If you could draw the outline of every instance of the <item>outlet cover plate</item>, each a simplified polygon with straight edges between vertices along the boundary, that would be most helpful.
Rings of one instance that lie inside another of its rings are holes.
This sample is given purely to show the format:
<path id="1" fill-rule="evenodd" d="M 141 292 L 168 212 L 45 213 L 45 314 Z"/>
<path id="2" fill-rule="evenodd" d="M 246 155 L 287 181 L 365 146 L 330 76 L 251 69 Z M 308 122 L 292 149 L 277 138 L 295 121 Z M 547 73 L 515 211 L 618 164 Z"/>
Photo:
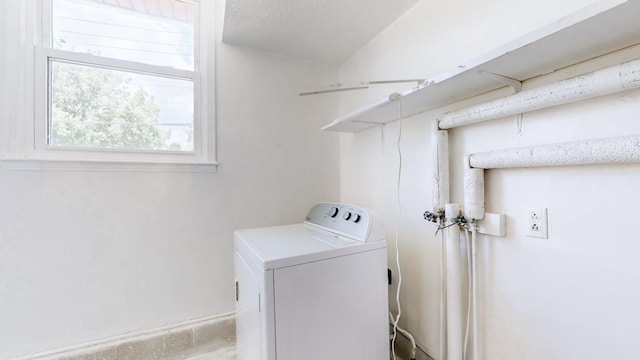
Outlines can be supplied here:
<path id="1" fill-rule="evenodd" d="M 525 231 L 526 236 L 539 238 L 546 239 L 548 238 L 548 228 L 547 209 L 540 207 L 526 207 L 524 215 L 525 225 L 526 226 Z"/>

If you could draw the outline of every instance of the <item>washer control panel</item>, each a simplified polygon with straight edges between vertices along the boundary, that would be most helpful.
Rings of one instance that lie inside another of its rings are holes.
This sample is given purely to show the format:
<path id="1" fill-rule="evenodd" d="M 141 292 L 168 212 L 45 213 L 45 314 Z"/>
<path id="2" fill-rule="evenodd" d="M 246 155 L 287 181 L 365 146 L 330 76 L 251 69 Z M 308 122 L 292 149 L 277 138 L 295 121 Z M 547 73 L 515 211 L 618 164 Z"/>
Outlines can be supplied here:
<path id="1" fill-rule="evenodd" d="M 375 239 L 370 237 L 373 220 L 371 213 L 366 209 L 357 206 L 337 203 L 319 203 L 312 207 L 306 218 L 305 223 L 321 227 L 329 231 L 355 239 L 362 242 L 381 240 L 382 239 Z"/>

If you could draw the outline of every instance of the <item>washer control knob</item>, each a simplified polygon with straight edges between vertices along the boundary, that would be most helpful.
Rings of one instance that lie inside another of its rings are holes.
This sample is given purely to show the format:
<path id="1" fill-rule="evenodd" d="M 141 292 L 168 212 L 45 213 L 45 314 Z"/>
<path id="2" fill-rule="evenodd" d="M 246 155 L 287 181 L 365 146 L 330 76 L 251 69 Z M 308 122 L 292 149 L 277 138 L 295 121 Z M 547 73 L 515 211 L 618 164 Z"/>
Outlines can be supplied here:
<path id="1" fill-rule="evenodd" d="M 360 221 L 361 217 L 359 214 L 353 214 L 352 219 L 351 219 L 354 223 L 358 223 Z"/>
<path id="2" fill-rule="evenodd" d="M 352 213 L 347 211 L 343 216 L 343 219 L 346 220 L 350 220 L 351 216 L 352 218 Z"/>
<path id="3" fill-rule="evenodd" d="M 337 207 L 332 207 L 329 211 L 329 216 L 333 218 L 337 216 L 338 212 L 339 212 Z"/>

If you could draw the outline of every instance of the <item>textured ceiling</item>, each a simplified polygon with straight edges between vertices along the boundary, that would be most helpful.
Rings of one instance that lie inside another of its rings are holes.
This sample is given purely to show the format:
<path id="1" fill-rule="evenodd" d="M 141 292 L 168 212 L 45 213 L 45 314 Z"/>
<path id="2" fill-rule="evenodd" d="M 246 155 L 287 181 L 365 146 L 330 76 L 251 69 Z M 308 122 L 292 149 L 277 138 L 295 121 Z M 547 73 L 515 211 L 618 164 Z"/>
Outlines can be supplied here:
<path id="1" fill-rule="evenodd" d="M 391 23 L 420 0 L 226 0 L 223 39 L 225 43 L 254 48 L 307 60 L 328 64 L 340 64 L 365 45 Z"/>

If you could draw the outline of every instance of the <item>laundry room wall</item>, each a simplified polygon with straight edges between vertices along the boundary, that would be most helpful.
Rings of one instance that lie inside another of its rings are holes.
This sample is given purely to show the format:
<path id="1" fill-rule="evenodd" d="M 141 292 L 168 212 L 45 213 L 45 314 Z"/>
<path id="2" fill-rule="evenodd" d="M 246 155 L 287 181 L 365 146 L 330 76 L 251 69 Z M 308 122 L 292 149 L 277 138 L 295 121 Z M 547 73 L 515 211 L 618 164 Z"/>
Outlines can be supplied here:
<path id="1" fill-rule="evenodd" d="M 635 256 L 640 250 L 634 225 L 640 219 L 635 208 L 640 198 L 636 183 L 640 176 L 640 166 L 633 164 L 570 167 L 491 170 L 486 172 L 486 211 L 507 214 L 507 237 L 478 236 L 479 276 L 480 358 L 496 360 L 635 358 L 634 336 L 640 316 L 636 308 L 640 297 L 640 267 Z M 510 93 L 504 90 L 489 94 L 357 133 L 341 134 L 341 200 L 371 207 L 382 217 L 389 243 L 389 263 L 395 275 L 390 295 L 391 308 L 395 313 L 395 287 L 398 281 L 395 257 L 396 225 L 402 273 L 401 305 L 402 313 L 401 326 L 412 332 L 421 348 L 439 359 L 440 238 L 435 236 L 436 227 L 422 219 L 423 211 L 432 209 L 431 190 L 431 121 L 447 111 Z M 340 67 L 340 81 L 347 84 L 365 81 L 430 78 L 586 6 L 593 1 L 521 1 L 495 0 L 476 2 L 457 0 L 428 1 L 423 0 Z M 519 127 L 517 116 L 450 130 L 452 202 L 463 203 L 462 159 L 465 154 L 481 151 L 640 133 L 637 115 L 640 104 L 640 93 L 636 90 L 524 114 Z M 524 82 L 523 87 L 527 89 L 640 57 L 640 50 L 637 46 Z M 341 94 L 340 109 L 343 114 L 380 99 L 395 91 L 410 88 L 412 84 L 373 87 L 368 90 Z M 525 237 L 524 210 L 528 205 L 548 208 L 549 239 Z"/>
<path id="2" fill-rule="evenodd" d="M 318 131 L 325 119 L 337 116 L 338 96 L 317 98 L 299 97 L 298 92 L 336 81 L 337 69 L 227 45 L 217 41 L 217 143 L 219 167 L 216 173 L 125 171 L 85 171 L 81 168 L 70 171 L 7 171 L 8 162 L 0 160 L 0 359 L 4 360 L 119 335 L 234 311 L 233 229 L 301 222 L 312 205 L 320 201 L 336 201 L 339 197 L 339 136 Z M 26 71 L 13 53 L 20 41 L 14 20 L 20 18 L 18 2 L 2 1 L 0 5 L 0 37 L 3 47 L 0 68 L 0 148 L 3 155 L 7 155 L 13 119 L 22 117 L 20 76 Z M 224 2 L 218 0 L 216 21 L 221 28 Z"/>

